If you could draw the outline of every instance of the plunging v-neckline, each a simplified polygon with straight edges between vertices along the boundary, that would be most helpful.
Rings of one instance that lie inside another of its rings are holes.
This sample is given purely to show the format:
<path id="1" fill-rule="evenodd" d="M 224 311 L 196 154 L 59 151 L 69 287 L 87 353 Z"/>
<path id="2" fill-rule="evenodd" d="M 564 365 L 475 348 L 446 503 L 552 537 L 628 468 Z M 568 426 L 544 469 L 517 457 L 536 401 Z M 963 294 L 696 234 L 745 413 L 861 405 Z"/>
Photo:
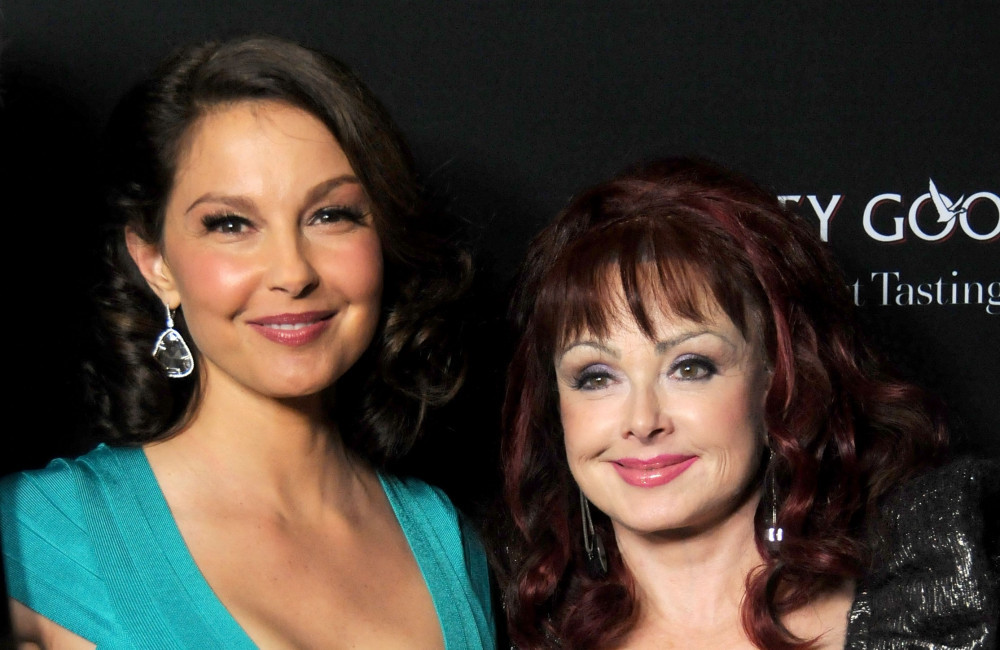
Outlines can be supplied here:
<path id="1" fill-rule="evenodd" d="M 121 462 L 133 464 L 131 475 L 137 479 L 132 482 L 133 493 L 140 502 L 142 511 L 148 514 L 147 521 L 154 530 L 167 561 L 192 601 L 230 648 L 258 648 L 253 641 L 214 591 L 195 561 L 185 541 L 144 451 L 138 448 L 121 455 Z M 442 623 L 439 597 L 428 578 L 436 574 L 426 568 L 427 556 L 417 552 L 415 546 L 421 543 L 402 509 L 398 492 L 389 482 L 396 480 L 377 473 L 380 485 L 406 538 L 408 546 L 419 568 L 434 605 L 442 635 L 446 632 Z"/>

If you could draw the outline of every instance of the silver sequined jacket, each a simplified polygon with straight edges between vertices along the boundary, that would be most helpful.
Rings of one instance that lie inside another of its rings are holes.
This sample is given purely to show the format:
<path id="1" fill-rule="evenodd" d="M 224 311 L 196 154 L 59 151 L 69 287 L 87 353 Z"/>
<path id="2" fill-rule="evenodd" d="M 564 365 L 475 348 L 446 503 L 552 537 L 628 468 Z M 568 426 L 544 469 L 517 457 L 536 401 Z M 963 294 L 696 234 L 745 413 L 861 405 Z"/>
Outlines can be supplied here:
<path id="1" fill-rule="evenodd" d="M 910 481 L 887 501 L 879 533 L 878 551 L 872 572 L 859 585 L 849 619 L 846 648 L 853 650 L 952 649 L 982 650 L 1000 648 L 998 577 L 1000 573 L 1000 521 L 995 513 L 1000 511 L 1000 462 L 968 460 L 951 464 Z"/>

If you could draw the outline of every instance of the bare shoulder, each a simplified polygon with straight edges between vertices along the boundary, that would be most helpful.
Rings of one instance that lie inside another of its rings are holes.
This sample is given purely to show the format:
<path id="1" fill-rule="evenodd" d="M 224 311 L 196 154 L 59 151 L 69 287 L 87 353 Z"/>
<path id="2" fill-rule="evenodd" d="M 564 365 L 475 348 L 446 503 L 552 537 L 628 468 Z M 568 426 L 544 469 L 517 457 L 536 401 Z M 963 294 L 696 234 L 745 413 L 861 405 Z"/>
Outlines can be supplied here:
<path id="1" fill-rule="evenodd" d="M 8 599 L 14 633 L 18 650 L 34 650 L 38 649 L 51 650 L 90 650 L 96 648 L 95 644 L 69 631 L 13 599 Z"/>
<path id="2" fill-rule="evenodd" d="M 803 639 L 816 639 L 817 643 L 815 647 L 819 649 L 841 649 L 845 645 L 848 619 L 855 597 L 855 581 L 846 581 L 836 590 L 822 595 L 811 602 L 786 616 L 784 621 L 790 632 Z"/>

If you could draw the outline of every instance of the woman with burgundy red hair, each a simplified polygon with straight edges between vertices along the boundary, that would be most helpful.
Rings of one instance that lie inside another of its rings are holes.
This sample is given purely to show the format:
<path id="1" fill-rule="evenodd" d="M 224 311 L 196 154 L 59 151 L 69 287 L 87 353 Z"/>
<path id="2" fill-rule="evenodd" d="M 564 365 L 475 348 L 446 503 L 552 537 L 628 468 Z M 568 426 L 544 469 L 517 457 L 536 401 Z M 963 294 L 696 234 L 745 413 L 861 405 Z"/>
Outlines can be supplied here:
<path id="1" fill-rule="evenodd" d="M 582 193 L 534 240 L 529 252 L 514 310 L 521 337 L 511 366 L 506 401 L 505 488 L 514 530 L 506 544 L 505 599 L 512 640 L 521 648 L 702 647 L 814 648 L 991 647 L 997 642 L 996 529 L 985 526 L 978 504 L 997 491 L 995 471 L 973 461 L 940 467 L 947 443 L 944 427 L 919 390 L 888 375 L 855 326 L 853 305 L 839 271 L 818 238 L 771 195 L 744 178 L 705 162 L 677 159 L 650 164 Z"/>

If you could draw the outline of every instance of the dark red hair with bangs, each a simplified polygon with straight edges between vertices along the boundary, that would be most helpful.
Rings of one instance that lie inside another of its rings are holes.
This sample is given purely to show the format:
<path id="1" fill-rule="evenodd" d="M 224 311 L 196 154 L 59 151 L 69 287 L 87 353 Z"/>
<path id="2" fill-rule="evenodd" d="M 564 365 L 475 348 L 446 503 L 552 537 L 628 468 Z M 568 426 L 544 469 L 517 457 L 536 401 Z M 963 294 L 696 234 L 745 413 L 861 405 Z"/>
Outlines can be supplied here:
<path id="1" fill-rule="evenodd" d="M 608 547 L 609 575 L 596 579 L 587 573 L 577 492 L 566 461 L 554 373 L 554 356 L 562 340 L 585 330 L 602 337 L 617 319 L 631 317 L 650 337 L 654 335 L 648 304 L 654 296 L 657 310 L 696 321 L 705 319 L 709 295 L 764 357 L 772 372 L 763 417 L 774 459 L 768 470 L 774 475 L 784 541 L 777 553 L 768 551 L 763 539 L 763 506 L 757 509 L 757 544 L 765 566 L 748 576 L 742 610 L 744 630 L 762 648 L 805 648 L 812 645 L 789 634 L 779 619 L 819 594 L 864 575 L 870 558 L 869 535 L 878 501 L 893 486 L 942 457 L 946 439 L 945 429 L 919 389 L 889 377 L 856 331 L 853 305 L 840 273 L 816 235 L 772 196 L 745 178 L 703 161 L 671 159 L 641 167 L 579 195 L 531 244 L 513 307 L 521 338 L 510 368 L 504 415 L 507 434 L 504 441 L 505 492 L 514 527 L 505 579 L 505 598 L 512 639 L 520 647 L 603 648 L 627 634 L 637 614 L 632 583 L 617 550 L 609 520 L 596 510 L 593 523 Z M 622 292 L 628 313 L 620 313 Z"/>

